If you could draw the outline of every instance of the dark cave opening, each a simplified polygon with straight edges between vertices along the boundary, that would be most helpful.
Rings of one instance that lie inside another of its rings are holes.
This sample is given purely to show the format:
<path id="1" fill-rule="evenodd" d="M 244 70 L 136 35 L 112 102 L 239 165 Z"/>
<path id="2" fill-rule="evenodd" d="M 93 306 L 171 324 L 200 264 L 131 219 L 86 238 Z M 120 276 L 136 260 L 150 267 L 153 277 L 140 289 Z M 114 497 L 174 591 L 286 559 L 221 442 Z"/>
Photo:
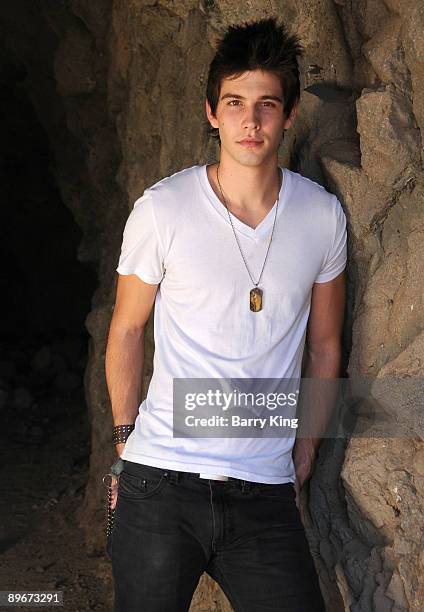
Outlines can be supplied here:
<path id="1" fill-rule="evenodd" d="M 84 323 L 91 306 L 91 298 L 96 287 L 96 274 L 92 265 L 78 261 L 78 247 L 82 239 L 82 232 L 70 211 L 63 202 L 53 174 L 53 161 L 47 136 L 25 91 L 26 68 L 2 50 L 0 64 L 0 111 L 1 133 L 0 169 L 2 190 L 2 215 L 0 252 L 3 263 L 0 279 L 0 289 L 2 296 L 0 316 L 0 407 L 3 418 L 1 454 L 4 487 L 8 494 L 0 503 L 0 553 L 11 547 L 26 534 L 37 510 L 48 510 L 52 499 L 57 500 L 65 491 L 83 491 L 88 466 L 90 430 L 84 394 L 84 372 L 87 360 L 89 335 Z M 45 479 L 45 465 L 54 464 L 54 477 Z"/>

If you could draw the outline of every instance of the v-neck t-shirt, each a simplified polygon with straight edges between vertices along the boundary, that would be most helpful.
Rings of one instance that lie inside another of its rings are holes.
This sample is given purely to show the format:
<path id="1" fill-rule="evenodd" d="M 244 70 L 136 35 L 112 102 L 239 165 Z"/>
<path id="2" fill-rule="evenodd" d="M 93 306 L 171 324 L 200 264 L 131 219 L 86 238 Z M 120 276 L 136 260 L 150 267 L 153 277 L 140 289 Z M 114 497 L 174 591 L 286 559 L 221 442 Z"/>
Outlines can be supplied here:
<path id="1" fill-rule="evenodd" d="M 313 285 L 331 280 L 342 272 L 346 264 L 346 218 L 339 200 L 319 184 L 287 168 L 280 167 L 283 178 L 277 202 L 254 229 L 232 214 L 233 228 L 227 210 L 215 193 L 209 181 L 206 165 L 195 165 L 168 176 L 146 189 L 141 197 L 137 199 L 125 225 L 117 272 L 123 275 L 135 274 L 146 283 L 158 285 L 154 308 L 154 344 L 153 372 L 146 398 L 140 403 L 134 429 L 127 440 L 122 455 L 123 459 L 153 466 L 189 472 L 221 474 L 255 482 L 270 483 L 295 482 L 295 473 L 292 456 L 295 437 L 249 438 L 189 438 L 173 437 L 173 378 L 300 379 L 303 353 Z M 254 282 L 258 280 L 268 247 L 275 216 L 274 232 L 259 287 L 263 289 L 262 309 L 256 313 L 250 310 L 249 295 L 253 285 L 234 236 L 234 230 Z"/>

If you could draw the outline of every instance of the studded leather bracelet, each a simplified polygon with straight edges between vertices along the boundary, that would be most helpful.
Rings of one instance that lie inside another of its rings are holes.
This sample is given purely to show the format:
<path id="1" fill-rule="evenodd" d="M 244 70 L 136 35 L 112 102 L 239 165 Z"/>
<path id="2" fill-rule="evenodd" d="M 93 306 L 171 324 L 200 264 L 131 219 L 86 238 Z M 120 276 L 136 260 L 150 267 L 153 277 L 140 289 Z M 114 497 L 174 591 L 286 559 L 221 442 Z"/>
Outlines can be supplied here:
<path id="1" fill-rule="evenodd" d="M 124 425 L 118 425 L 114 426 L 112 440 L 115 445 L 122 443 L 125 443 L 132 431 L 134 430 L 135 426 L 134 424 L 126 424 Z"/>

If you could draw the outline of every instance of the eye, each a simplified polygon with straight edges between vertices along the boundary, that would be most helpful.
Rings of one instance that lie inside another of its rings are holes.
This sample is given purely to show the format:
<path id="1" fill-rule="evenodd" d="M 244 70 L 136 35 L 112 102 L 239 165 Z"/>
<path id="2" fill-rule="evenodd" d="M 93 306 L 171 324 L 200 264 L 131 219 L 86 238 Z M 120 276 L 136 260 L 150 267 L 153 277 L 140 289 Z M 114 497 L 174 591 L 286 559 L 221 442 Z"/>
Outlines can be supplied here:
<path id="1" fill-rule="evenodd" d="M 276 104 L 271 101 L 265 101 L 261 103 L 263 104 L 262 105 L 269 108 L 274 108 Z M 232 106 L 238 105 L 240 104 L 240 100 L 234 99 L 235 100 L 230 100 L 227 104 L 227 105 Z"/>

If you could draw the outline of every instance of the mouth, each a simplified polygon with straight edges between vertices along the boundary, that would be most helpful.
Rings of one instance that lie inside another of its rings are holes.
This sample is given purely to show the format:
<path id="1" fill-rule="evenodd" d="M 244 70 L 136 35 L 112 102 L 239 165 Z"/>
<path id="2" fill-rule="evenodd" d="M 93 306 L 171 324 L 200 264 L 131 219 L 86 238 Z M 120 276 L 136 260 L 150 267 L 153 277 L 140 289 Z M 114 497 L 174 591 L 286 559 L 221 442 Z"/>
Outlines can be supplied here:
<path id="1" fill-rule="evenodd" d="M 263 141 L 251 139 L 244 139 L 238 142 L 243 146 L 250 148 L 254 148 L 259 147 L 262 143 L 263 145 Z"/>

